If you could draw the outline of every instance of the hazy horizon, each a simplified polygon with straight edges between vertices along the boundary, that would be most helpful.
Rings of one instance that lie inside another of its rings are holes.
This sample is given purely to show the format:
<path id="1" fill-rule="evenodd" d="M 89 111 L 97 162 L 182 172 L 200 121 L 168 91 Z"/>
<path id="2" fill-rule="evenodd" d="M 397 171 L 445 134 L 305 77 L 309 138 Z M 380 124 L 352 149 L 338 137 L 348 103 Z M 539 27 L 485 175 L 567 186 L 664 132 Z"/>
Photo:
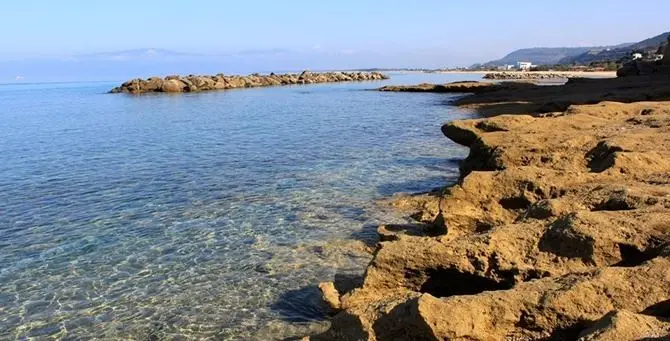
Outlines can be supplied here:
<path id="1" fill-rule="evenodd" d="M 246 73 L 255 72 L 373 68 L 437 68 L 465 66 L 499 58 L 518 48 L 544 47 L 605 46 L 642 40 L 667 31 L 664 15 L 670 8 L 670 4 L 659 1 L 639 1 L 635 3 L 635 16 L 630 15 L 630 2 L 617 0 L 582 3 L 570 0 L 539 3 L 523 0 L 509 4 L 490 1 L 451 3 L 430 0 L 414 5 L 393 1 L 372 1 L 361 3 L 348 0 L 329 5 L 297 0 L 287 4 L 262 1 L 229 4 L 211 1 L 173 2 L 146 1 L 139 3 L 123 0 L 112 3 L 94 3 L 72 0 L 55 3 L 39 0 L 30 3 L 0 3 L 0 11 L 6 15 L 0 23 L 1 32 L 10 32 L 0 42 L 0 83 L 50 81 L 111 80 L 177 73 Z"/>

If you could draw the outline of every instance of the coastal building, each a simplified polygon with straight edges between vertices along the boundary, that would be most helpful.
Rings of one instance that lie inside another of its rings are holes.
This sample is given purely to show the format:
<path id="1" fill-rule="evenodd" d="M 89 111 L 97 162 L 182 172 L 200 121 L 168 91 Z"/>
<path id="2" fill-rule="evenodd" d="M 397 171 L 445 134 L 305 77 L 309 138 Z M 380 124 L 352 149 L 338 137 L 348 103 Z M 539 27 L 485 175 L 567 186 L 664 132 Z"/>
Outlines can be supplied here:
<path id="1" fill-rule="evenodd" d="M 519 70 L 526 71 L 530 70 L 533 66 L 534 65 L 530 62 L 517 62 L 516 68 Z"/>
<path id="2" fill-rule="evenodd" d="M 640 53 L 633 53 L 632 57 L 634 61 L 635 60 L 639 60 L 643 58 L 643 55 Z"/>

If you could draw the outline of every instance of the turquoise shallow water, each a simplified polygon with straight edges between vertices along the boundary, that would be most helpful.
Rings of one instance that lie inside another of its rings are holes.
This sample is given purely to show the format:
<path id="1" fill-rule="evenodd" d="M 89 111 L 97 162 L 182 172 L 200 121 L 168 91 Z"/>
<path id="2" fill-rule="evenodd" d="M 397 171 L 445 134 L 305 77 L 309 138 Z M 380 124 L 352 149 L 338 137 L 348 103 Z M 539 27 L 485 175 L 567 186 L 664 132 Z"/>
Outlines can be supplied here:
<path id="1" fill-rule="evenodd" d="M 439 127 L 444 121 L 469 117 L 468 113 L 447 105 L 451 95 L 362 92 L 382 85 L 476 79 L 478 75 L 394 74 L 389 81 L 249 89 L 195 94 L 130 96 L 105 94 L 114 83 L 91 83 L 0 85 L 0 297 L 0 339 L 133 339 L 137 340 L 242 339 L 272 340 L 318 331 L 328 324 L 314 284 L 331 279 L 335 276 L 360 276 L 370 257 L 362 241 L 374 240 L 374 225 L 403 221 L 402 217 L 379 208 L 373 201 L 398 192 L 418 192 L 445 185 L 457 178 L 457 162 L 467 151 L 442 137 Z"/>

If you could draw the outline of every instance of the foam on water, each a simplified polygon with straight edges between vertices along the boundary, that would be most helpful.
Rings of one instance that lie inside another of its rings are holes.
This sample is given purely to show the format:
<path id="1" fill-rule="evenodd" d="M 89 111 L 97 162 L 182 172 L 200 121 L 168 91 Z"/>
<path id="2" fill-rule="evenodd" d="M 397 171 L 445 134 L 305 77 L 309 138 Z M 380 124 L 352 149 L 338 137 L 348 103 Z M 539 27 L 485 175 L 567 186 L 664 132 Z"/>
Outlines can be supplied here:
<path id="1" fill-rule="evenodd" d="M 278 339 L 326 329 L 326 314 L 315 285 L 320 281 L 360 276 L 370 258 L 365 242 L 374 240 L 374 226 L 380 223 L 404 222 L 403 218 L 375 205 L 374 200 L 399 192 L 425 191 L 452 181 L 457 177 L 457 160 L 468 152 L 440 135 L 440 123 L 470 115 L 446 104 L 451 95 L 384 93 L 363 90 L 383 85 L 479 78 L 475 75 L 394 74 L 390 81 L 255 89 L 195 94 L 130 96 L 104 94 L 114 83 L 0 85 L 0 293 L 0 339 L 91 339 Z"/>

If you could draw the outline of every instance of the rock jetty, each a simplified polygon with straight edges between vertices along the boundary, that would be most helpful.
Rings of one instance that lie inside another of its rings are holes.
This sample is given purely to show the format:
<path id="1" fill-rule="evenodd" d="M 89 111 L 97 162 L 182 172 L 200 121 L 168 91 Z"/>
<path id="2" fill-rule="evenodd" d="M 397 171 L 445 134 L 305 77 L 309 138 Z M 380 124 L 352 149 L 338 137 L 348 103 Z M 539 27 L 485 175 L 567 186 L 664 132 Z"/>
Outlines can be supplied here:
<path id="1" fill-rule="evenodd" d="M 120 86 L 112 89 L 109 93 L 129 93 L 133 94 L 150 93 L 168 93 L 195 92 L 243 88 L 273 86 L 338 82 L 379 80 L 388 79 L 387 75 L 377 72 L 337 72 L 315 73 L 305 71 L 299 74 L 276 74 L 272 73 L 268 75 L 254 74 L 247 76 L 217 74 L 213 76 L 198 76 L 194 75 L 182 76 L 153 77 L 146 79 L 135 79 L 127 81 Z"/>
<path id="2" fill-rule="evenodd" d="M 379 226 L 380 241 L 360 287 L 345 292 L 327 284 L 320 285 L 333 309 L 338 310 L 328 331 L 308 338 L 313 340 L 633 340 L 670 339 L 670 100 L 670 77 L 637 77 L 620 79 L 575 80 L 560 86 L 535 86 L 525 89 L 501 88 L 464 97 L 455 102 L 490 117 L 456 121 L 441 126 L 444 136 L 470 149 L 468 157 L 460 164 L 461 178 L 457 184 L 433 193 L 392 198 L 392 203 L 416 219 L 418 224 Z"/>

